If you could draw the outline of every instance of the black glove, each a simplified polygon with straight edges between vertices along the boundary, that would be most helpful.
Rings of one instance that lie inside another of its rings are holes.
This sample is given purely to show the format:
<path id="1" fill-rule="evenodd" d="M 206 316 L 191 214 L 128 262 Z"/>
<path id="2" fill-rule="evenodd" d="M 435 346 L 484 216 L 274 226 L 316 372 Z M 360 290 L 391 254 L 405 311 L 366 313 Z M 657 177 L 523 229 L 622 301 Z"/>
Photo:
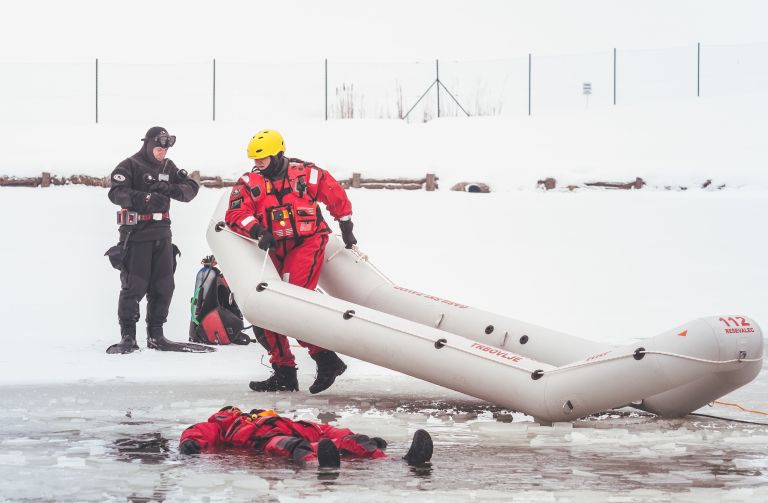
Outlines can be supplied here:
<path id="1" fill-rule="evenodd" d="M 179 451 L 182 454 L 188 455 L 199 454 L 201 451 L 201 447 L 199 443 L 195 440 L 192 439 L 188 439 L 180 444 Z"/>
<path id="2" fill-rule="evenodd" d="M 250 230 L 249 233 L 251 238 L 258 241 L 259 248 L 266 251 L 270 248 L 274 248 L 278 245 L 272 234 L 259 224 L 255 224 Z"/>
<path id="3" fill-rule="evenodd" d="M 162 181 L 156 181 L 149 186 L 148 191 L 151 192 L 160 193 L 169 197 L 170 193 L 170 186 L 168 182 Z"/>
<path id="4" fill-rule="evenodd" d="M 154 192 L 156 193 L 148 193 L 145 197 L 145 202 L 146 210 L 151 213 L 157 213 L 167 211 L 169 207 L 169 198 L 165 194 Z"/>
<path id="5" fill-rule="evenodd" d="M 340 231 L 341 229 L 342 237 L 343 241 L 347 249 L 352 248 L 352 246 L 357 244 L 357 241 L 353 233 L 353 222 L 350 220 L 346 220 L 342 221 L 339 221 Z"/>
<path id="6" fill-rule="evenodd" d="M 167 182 L 163 181 L 159 181 L 152 184 L 148 189 L 150 192 L 159 193 L 174 199 L 181 199 L 182 195 L 182 191 L 178 184 L 171 184 Z"/>

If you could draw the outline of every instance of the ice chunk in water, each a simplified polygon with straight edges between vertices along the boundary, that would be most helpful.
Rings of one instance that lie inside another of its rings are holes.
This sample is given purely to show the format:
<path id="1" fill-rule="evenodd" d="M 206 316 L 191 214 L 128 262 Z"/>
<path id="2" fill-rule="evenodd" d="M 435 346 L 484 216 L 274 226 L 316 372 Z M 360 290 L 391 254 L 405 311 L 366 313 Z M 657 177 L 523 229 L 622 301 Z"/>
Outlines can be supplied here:
<path id="1" fill-rule="evenodd" d="M 57 466 L 61 467 L 74 468 L 84 468 L 86 465 L 85 458 L 75 457 L 59 456 L 57 459 Z"/>
<path id="2" fill-rule="evenodd" d="M 21 466 L 27 464 L 27 461 L 22 451 L 10 451 L 0 455 L 0 465 Z"/>
<path id="3" fill-rule="evenodd" d="M 251 491 L 258 491 L 265 492 L 269 490 L 269 482 L 261 478 L 254 475 L 251 475 L 247 477 L 239 477 L 234 480 L 232 484 L 233 487 L 241 489 L 245 489 Z"/>

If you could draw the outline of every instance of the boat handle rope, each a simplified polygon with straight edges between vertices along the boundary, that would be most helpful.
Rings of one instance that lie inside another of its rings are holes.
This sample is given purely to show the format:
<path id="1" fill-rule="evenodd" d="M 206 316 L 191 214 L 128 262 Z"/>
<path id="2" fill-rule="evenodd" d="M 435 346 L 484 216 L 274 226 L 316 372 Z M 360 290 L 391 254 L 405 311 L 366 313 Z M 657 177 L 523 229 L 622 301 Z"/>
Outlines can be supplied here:
<path id="1" fill-rule="evenodd" d="M 312 304 L 314 305 L 339 314 L 346 320 L 357 318 L 369 323 L 402 333 L 413 336 L 428 342 L 433 345 L 437 350 L 450 345 L 446 338 L 441 338 L 436 341 L 429 337 L 421 334 L 404 329 L 393 327 L 375 320 L 362 316 L 351 309 L 340 312 L 336 308 L 319 304 Z M 516 369 L 530 375 L 531 370 L 513 363 L 498 361 L 484 355 L 473 352 L 461 347 L 455 346 L 450 346 L 453 349 L 466 354 L 477 357 L 481 357 L 495 363 L 502 364 L 507 367 Z M 285 291 L 270 289 L 271 292 L 304 302 L 312 303 L 304 298 Z M 257 285 L 257 291 L 261 292 L 269 288 L 268 283 L 263 282 Z"/>
<path id="2" fill-rule="evenodd" d="M 368 260 L 368 255 L 362 252 L 359 248 L 357 244 L 354 244 L 349 250 L 356 256 L 355 263 L 365 262 L 370 268 L 390 285 L 394 285 L 394 282 L 372 263 Z M 329 262 L 342 252 L 348 248 L 339 248 L 324 260 Z"/>
<path id="3" fill-rule="evenodd" d="M 742 358 L 727 360 L 712 360 L 694 357 L 671 352 L 651 350 L 646 350 L 643 348 L 639 348 L 635 352 L 626 354 L 617 355 L 607 358 L 585 362 L 579 362 L 562 366 L 551 370 L 546 371 L 542 370 L 538 371 L 540 377 L 546 374 L 550 374 L 570 370 L 572 369 L 631 357 L 637 360 L 642 359 L 643 355 L 652 354 L 674 357 L 687 360 L 711 364 L 725 364 L 741 362 L 754 362 L 763 361 L 762 357 L 752 359 Z M 538 377 L 533 378 L 538 380 Z"/>
<path id="4" fill-rule="evenodd" d="M 680 358 L 704 363 L 721 364 L 740 362 L 755 362 L 760 361 L 764 358 L 748 359 L 743 358 L 723 361 L 703 359 L 669 352 L 646 350 L 642 348 L 637 348 L 641 351 L 615 356 L 609 358 L 587 362 L 580 362 L 548 370 L 539 369 L 532 372 L 528 369 L 514 364 L 495 360 L 488 358 L 489 360 L 524 372 L 530 375 L 532 380 L 537 380 L 546 375 L 566 371 L 585 366 L 593 365 L 631 357 L 638 360 L 637 355 L 656 354 Z M 364 321 L 422 339 L 434 344 L 435 349 L 441 349 L 449 345 L 448 340 L 444 338 L 434 341 L 430 338 L 404 329 L 396 328 L 366 317 L 362 317 L 353 310 L 348 310 L 341 313 L 345 320 L 353 318 L 359 318 Z M 285 291 L 271 290 L 275 293 L 308 303 L 308 300 Z M 457 346 L 449 346 L 456 350 L 476 357 L 481 355 Z M 256 290 L 260 292 L 268 288 L 268 283 L 260 283 Z M 338 313 L 339 311 L 332 307 L 319 305 L 324 308 Z"/>
<path id="5" fill-rule="evenodd" d="M 648 354 L 667 356 L 703 363 L 714 364 L 726 364 L 740 362 L 757 362 L 763 360 L 762 356 L 754 359 L 740 358 L 722 361 L 705 359 L 664 351 L 649 350 L 640 347 L 632 353 L 617 355 L 607 358 L 586 362 L 579 362 L 558 367 L 551 370 L 536 370 L 532 373 L 528 369 L 506 362 L 506 366 L 520 370 L 530 374 L 533 380 L 537 380 L 547 374 L 552 374 L 570 370 L 577 368 L 632 357 L 638 361 Z M 437 350 L 449 345 L 445 338 L 434 341 L 426 336 L 398 328 L 394 328 L 374 320 L 362 317 L 351 310 L 347 310 L 342 314 L 346 320 L 353 317 L 350 313 L 356 317 L 373 324 L 427 340 L 434 345 Z M 250 242 L 257 243 L 254 239 L 239 234 L 231 230 L 222 222 L 218 222 L 215 228 L 216 232 L 224 230 Z M 377 268 L 367 261 L 367 256 L 360 253 L 355 245 L 352 250 L 385 279 L 393 284 L 386 276 L 379 272 Z M 276 293 L 306 302 L 303 298 L 289 293 L 276 290 L 271 290 Z M 471 355 L 480 356 L 463 348 L 451 346 L 455 350 Z M 260 282 L 256 290 L 260 292 L 268 288 L 267 282 Z M 340 248 L 326 260 L 329 260 L 345 248 Z M 261 272 L 262 278 L 266 262 L 266 256 Z M 338 311 L 332 307 L 321 306 L 329 310 Z"/>

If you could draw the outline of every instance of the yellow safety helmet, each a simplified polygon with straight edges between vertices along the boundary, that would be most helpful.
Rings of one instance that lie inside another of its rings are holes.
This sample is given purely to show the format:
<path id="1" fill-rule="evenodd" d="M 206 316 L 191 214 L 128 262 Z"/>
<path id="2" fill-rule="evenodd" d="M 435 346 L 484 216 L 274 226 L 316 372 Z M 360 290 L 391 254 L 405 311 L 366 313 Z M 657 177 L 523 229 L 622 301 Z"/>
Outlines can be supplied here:
<path id="1" fill-rule="evenodd" d="M 278 132 L 274 130 L 262 130 L 254 135 L 248 144 L 247 153 L 249 158 L 254 159 L 258 159 L 270 156 L 273 156 L 285 151 L 285 144 L 282 135 Z"/>

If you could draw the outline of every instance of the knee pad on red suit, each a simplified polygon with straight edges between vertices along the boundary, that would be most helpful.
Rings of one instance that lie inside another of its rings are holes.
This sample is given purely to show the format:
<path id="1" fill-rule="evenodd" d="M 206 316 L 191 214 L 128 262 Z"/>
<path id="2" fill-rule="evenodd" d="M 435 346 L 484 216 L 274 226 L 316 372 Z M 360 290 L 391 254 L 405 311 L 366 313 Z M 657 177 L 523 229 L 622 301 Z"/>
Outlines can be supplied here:
<path id="1" fill-rule="evenodd" d="M 333 440 L 339 450 L 340 454 L 344 457 L 365 458 L 374 459 L 386 457 L 384 451 L 378 448 L 377 442 L 366 435 L 354 434 L 338 438 Z"/>
<path id="2" fill-rule="evenodd" d="M 354 435 L 354 432 L 347 428 L 338 428 L 328 424 L 315 423 L 319 430 L 322 437 L 332 439 L 340 438 L 345 436 Z"/>
<path id="3" fill-rule="evenodd" d="M 316 454 L 311 444 L 306 440 L 301 438 L 284 436 L 277 436 L 269 440 L 264 447 L 264 451 L 268 454 L 275 456 L 279 456 L 288 458 L 300 463 L 316 459 Z"/>

